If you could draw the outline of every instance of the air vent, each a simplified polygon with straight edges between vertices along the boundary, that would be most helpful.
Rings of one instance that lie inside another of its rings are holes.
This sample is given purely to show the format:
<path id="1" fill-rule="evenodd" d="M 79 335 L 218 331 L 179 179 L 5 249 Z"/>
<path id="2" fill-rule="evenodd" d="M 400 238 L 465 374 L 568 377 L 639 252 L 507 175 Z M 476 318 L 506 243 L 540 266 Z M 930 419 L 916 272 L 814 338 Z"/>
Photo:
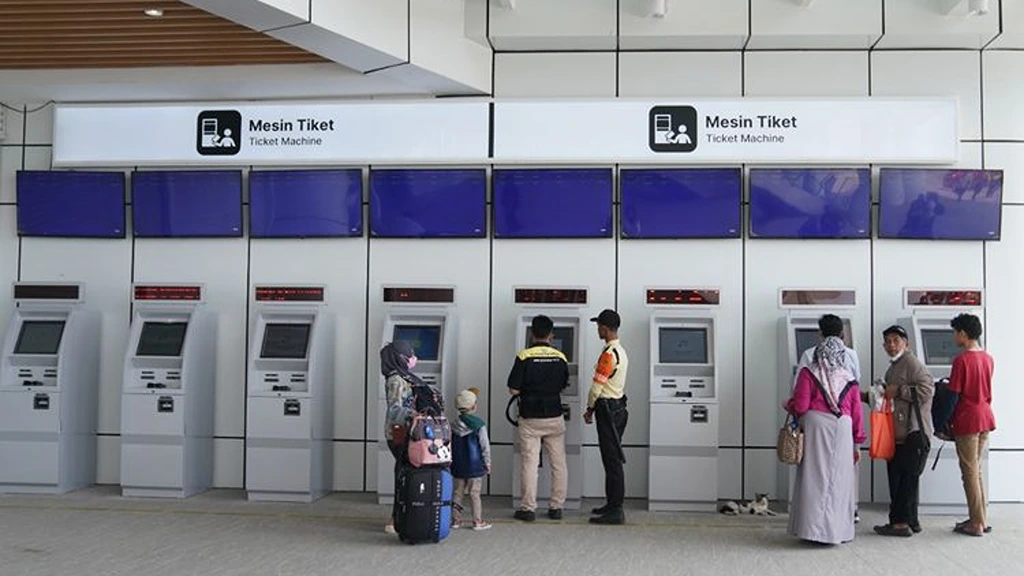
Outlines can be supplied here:
<path id="1" fill-rule="evenodd" d="M 180 372 L 176 371 L 168 371 L 166 377 L 167 380 L 175 380 L 180 381 L 181 377 Z"/>
<path id="2" fill-rule="evenodd" d="M 264 375 L 264 382 L 272 383 L 276 383 L 280 381 L 279 375 L 276 373 L 268 373 Z"/>
<path id="3" fill-rule="evenodd" d="M 18 374 L 19 378 L 29 378 L 33 377 L 33 371 L 30 369 L 19 369 Z"/>
<path id="4" fill-rule="evenodd" d="M 57 376 L 57 369 L 55 368 L 52 368 L 44 370 L 43 377 L 46 378 L 56 378 Z"/>
<path id="5" fill-rule="evenodd" d="M 140 377 L 141 380 L 155 380 L 155 372 L 150 370 L 146 370 L 141 372 Z"/>
<path id="6" fill-rule="evenodd" d="M 294 373 L 290 375 L 290 382 L 295 383 L 303 383 L 306 381 L 306 377 L 305 373 Z"/>

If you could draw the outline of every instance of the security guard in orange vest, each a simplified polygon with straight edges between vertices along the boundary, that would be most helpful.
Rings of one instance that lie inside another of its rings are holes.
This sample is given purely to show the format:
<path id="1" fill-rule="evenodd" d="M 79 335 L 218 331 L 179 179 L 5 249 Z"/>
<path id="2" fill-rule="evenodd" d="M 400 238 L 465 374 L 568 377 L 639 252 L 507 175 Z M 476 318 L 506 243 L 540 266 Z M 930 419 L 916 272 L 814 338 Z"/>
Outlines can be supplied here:
<path id="1" fill-rule="evenodd" d="M 619 340 L 618 331 L 622 320 L 614 310 L 606 309 L 590 321 L 597 323 L 598 335 L 606 343 L 595 368 L 584 417 L 587 424 L 591 424 L 596 416 L 600 451 L 605 472 L 605 487 L 607 504 L 592 511 L 595 516 L 589 520 L 593 524 L 616 525 L 625 524 L 623 506 L 625 494 L 622 438 L 628 421 L 627 400 L 625 394 L 625 386 L 629 359 Z"/>

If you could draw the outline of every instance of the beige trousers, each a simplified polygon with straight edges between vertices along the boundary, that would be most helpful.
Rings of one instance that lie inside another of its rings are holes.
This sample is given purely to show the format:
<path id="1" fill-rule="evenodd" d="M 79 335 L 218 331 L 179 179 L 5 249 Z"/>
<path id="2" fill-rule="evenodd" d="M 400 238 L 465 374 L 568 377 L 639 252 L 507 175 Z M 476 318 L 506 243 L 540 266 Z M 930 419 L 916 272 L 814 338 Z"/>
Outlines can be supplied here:
<path id="1" fill-rule="evenodd" d="M 533 419 L 520 418 L 517 430 L 517 437 L 521 458 L 521 473 L 522 497 L 521 509 L 535 512 L 537 505 L 538 470 L 542 445 L 549 459 L 552 476 L 552 486 L 548 509 L 561 509 L 566 498 L 568 486 L 568 474 L 565 449 L 565 420 L 561 417 Z"/>
<path id="2" fill-rule="evenodd" d="M 456 505 L 461 507 L 464 495 L 468 493 L 470 500 L 473 519 L 475 523 L 482 523 L 482 505 L 481 496 L 483 477 L 479 478 L 466 479 L 456 478 L 454 481 L 454 496 L 453 500 Z M 461 522 L 462 515 L 457 509 L 454 513 L 456 520 Z"/>
<path id="3" fill-rule="evenodd" d="M 955 437 L 955 443 L 962 475 L 962 480 L 969 510 L 970 522 L 983 527 L 987 527 L 987 504 L 982 473 L 982 460 L 989 433 L 984 432 L 979 434 L 974 434 Z"/>

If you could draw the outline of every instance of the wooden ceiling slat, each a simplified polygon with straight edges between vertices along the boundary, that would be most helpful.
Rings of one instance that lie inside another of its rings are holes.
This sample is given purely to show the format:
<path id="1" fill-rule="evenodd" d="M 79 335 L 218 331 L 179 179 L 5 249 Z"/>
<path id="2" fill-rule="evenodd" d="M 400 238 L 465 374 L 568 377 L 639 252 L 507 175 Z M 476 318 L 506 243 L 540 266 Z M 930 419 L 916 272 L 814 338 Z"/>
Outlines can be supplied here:
<path id="1" fill-rule="evenodd" d="M 322 57 L 175 0 L 0 0 L 0 69 L 178 66 L 197 66 L 270 63 L 304 63 L 325 61 Z M 154 18 L 142 14 L 147 7 L 164 9 L 164 17 Z"/>

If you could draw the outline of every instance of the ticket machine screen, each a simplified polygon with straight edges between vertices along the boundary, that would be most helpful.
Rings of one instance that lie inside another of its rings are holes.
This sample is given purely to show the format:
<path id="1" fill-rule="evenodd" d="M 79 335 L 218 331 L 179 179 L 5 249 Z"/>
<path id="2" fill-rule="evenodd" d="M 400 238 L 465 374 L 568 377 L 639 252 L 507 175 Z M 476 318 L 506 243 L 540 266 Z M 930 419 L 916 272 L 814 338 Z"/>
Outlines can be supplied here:
<path id="1" fill-rule="evenodd" d="M 820 331 L 816 328 L 795 329 L 796 349 L 796 358 L 795 362 L 799 362 L 800 358 L 805 351 L 816 347 L 821 342 Z"/>
<path id="2" fill-rule="evenodd" d="M 575 328 L 570 326 L 561 326 L 553 328 L 551 346 L 563 353 L 568 363 L 574 363 L 574 352 Z M 527 347 L 531 346 L 533 342 L 532 333 L 528 327 L 527 332 L 525 346 Z"/>
<path id="3" fill-rule="evenodd" d="M 958 355 L 959 351 L 953 340 L 953 334 L 952 330 L 942 329 L 934 329 L 932 330 L 921 330 L 921 337 L 925 356 L 924 360 L 926 365 L 937 366 L 951 365 L 954 358 Z"/>
<path id="4" fill-rule="evenodd" d="M 57 353 L 65 325 L 65 321 L 24 321 L 13 354 L 29 354 L 52 355 Z"/>
<path id="5" fill-rule="evenodd" d="M 136 356 L 180 357 L 188 325 L 187 322 L 144 322 L 136 352 Z"/>
<path id="6" fill-rule="evenodd" d="M 260 358 L 279 359 L 305 359 L 310 330 L 310 324 L 296 323 L 280 323 L 278 324 L 266 324 L 261 350 Z"/>
<path id="7" fill-rule="evenodd" d="M 708 364 L 708 331 L 703 328 L 659 328 L 659 362 L 667 364 Z"/>
<path id="8" fill-rule="evenodd" d="M 394 327 L 393 341 L 405 341 L 411 344 L 418 359 L 426 361 L 438 361 L 439 353 L 441 334 L 441 326 L 399 325 Z"/>

